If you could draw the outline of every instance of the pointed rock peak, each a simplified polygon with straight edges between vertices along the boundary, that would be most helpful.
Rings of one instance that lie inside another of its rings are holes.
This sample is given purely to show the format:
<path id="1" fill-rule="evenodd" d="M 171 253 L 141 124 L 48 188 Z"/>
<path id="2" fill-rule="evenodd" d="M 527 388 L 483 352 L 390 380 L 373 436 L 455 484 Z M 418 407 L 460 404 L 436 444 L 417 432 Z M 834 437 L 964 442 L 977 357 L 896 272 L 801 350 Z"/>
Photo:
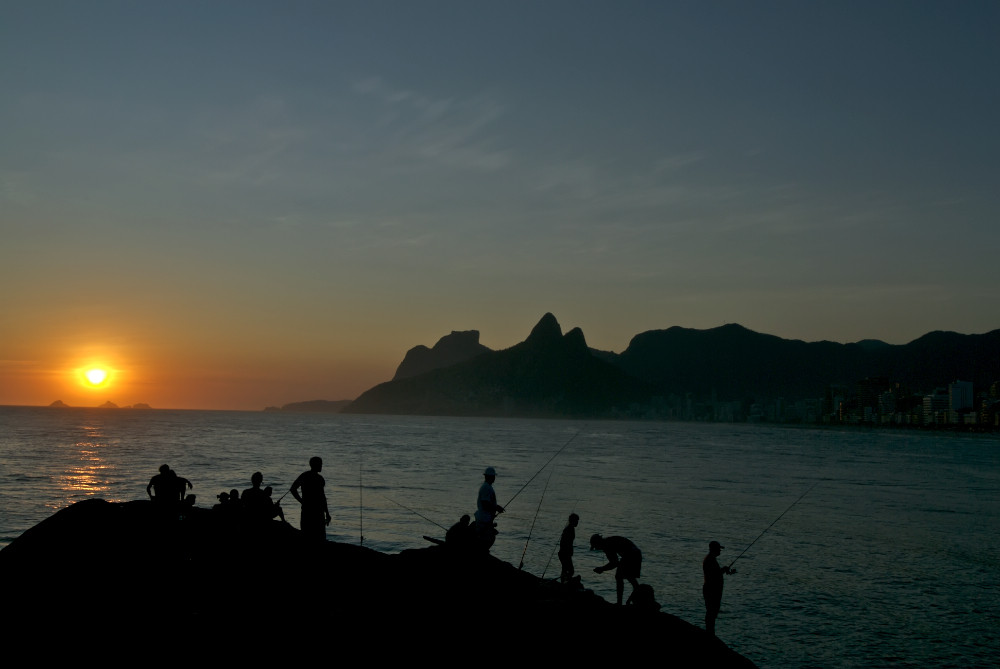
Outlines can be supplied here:
<path id="1" fill-rule="evenodd" d="M 548 343 L 562 339 L 562 334 L 561 327 L 552 313 L 546 313 L 538 323 L 532 330 L 526 342 L 535 344 L 540 343 Z"/>
<path id="2" fill-rule="evenodd" d="M 578 327 L 576 327 L 567 332 L 563 339 L 568 349 L 584 351 L 589 353 L 589 349 L 587 345 L 583 331 Z"/>

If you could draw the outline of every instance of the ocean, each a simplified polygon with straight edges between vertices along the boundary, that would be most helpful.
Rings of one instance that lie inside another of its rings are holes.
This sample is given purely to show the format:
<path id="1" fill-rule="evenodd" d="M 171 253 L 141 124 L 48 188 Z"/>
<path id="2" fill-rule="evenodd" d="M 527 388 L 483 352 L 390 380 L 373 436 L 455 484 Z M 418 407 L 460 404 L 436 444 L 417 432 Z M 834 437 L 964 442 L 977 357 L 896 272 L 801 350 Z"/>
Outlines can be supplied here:
<path id="1" fill-rule="evenodd" d="M 472 513 L 485 466 L 497 468 L 496 497 L 509 508 L 499 519 L 493 555 L 545 578 L 558 576 L 557 542 L 570 512 L 580 515 L 574 561 L 586 587 L 614 602 L 614 575 L 593 573 L 605 556 L 587 550 L 591 533 L 628 536 L 643 551 L 642 582 L 652 585 L 663 610 L 703 627 L 701 562 L 712 539 L 724 544 L 720 564 L 735 562 L 736 574 L 727 578 L 716 634 L 728 645 L 762 667 L 994 667 L 1000 654 L 1000 437 L 884 430 L 784 428 L 756 425 L 340 415 L 197 411 L 68 409 L 0 407 L 0 548 L 59 509 L 92 496 L 118 502 L 146 498 L 146 485 L 163 462 L 193 482 L 198 506 L 211 507 L 220 491 L 249 488 L 251 473 L 260 470 L 279 498 L 315 454 L 322 457 L 333 519 L 328 540 L 355 543 L 389 553 L 429 545 L 423 535 L 438 537 L 464 513 Z M 289 494 L 281 503 L 289 520 L 298 525 L 298 506 Z"/>

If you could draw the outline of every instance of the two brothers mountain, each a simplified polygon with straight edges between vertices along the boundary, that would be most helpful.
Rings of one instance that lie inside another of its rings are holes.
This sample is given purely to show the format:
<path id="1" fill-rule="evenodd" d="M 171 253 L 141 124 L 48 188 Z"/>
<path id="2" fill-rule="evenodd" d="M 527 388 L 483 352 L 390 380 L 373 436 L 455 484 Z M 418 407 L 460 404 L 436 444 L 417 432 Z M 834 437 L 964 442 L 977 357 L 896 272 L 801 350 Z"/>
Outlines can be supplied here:
<path id="1" fill-rule="evenodd" d="M 695 401 L 718 400 L 758 401 L 823 397 L 833 385 L 853 386 L 864 378 L 882 378 L 921 392 L 962 378 L 981 389 L 1000 380 L 1000 329 L 979 336 L 936 331 L 902 346 L 871 340 L 850 344 L 786 340 L 731 324 L 705 331 L 675 327 L 638 334 L 621 354 L 590 349 L 579 327 L 564 334 L 554 315 L 546 313 L 524 342 L 496 352 L 480 344 L 478 331 L 452 332 L 430 349 L 420 345 L 409 351 L 391 381 L 373 387 L 342 409 L 349 413 L 429 414 L 434 415 L 576 417 L 650 416 L 671 396 L 685 396 Z"/>

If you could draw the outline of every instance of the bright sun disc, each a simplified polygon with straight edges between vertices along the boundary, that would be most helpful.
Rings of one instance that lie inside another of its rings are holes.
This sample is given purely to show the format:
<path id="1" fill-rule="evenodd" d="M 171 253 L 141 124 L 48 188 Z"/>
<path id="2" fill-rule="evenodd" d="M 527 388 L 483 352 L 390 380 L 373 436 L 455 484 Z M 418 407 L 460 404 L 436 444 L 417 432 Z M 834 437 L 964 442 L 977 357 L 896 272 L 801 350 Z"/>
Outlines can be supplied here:
<path id="1" fill-rule="evenodd" d="M 85 371 L 85 376 L 91 385 L 99 385 L 105 381 L 108 375 L 106 370 L 96 368 Z"/>

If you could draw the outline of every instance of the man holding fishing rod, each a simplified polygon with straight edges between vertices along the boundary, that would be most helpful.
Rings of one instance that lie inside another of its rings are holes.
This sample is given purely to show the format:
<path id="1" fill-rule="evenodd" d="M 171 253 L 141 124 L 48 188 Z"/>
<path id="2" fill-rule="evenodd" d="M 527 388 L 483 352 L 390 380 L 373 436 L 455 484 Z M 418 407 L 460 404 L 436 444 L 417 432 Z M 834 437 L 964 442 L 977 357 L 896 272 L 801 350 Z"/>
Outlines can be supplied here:
<path id="1" fill-rule="evenodd" d="M 703 594 L 706 607 L 705 628 L 710 635 L 715 636 L 715 622 L 721 607 L 721 601 L 724 582 L 723 575 L 737 573 L 728 566 L 720 566 L 717 559 L 724 547 L 716 541 L 711 541 L 709 545 L 709 552 L 703 560 L 703 569 L 704 577 Z"/>
<path id="2" fill-rule="evenodd" d="M 479 490 L 477 500 L 477 509 L 474 515 L 476 534 L 482 546 L 487 551 L 493 546 L 497 533 L 495 527 L 494 518 L 505 511 L 496 501 L 496 494 L 492 485 L 496 478 L 496 470 L 491 466 L 484 470 L 484 481 Z"/>

